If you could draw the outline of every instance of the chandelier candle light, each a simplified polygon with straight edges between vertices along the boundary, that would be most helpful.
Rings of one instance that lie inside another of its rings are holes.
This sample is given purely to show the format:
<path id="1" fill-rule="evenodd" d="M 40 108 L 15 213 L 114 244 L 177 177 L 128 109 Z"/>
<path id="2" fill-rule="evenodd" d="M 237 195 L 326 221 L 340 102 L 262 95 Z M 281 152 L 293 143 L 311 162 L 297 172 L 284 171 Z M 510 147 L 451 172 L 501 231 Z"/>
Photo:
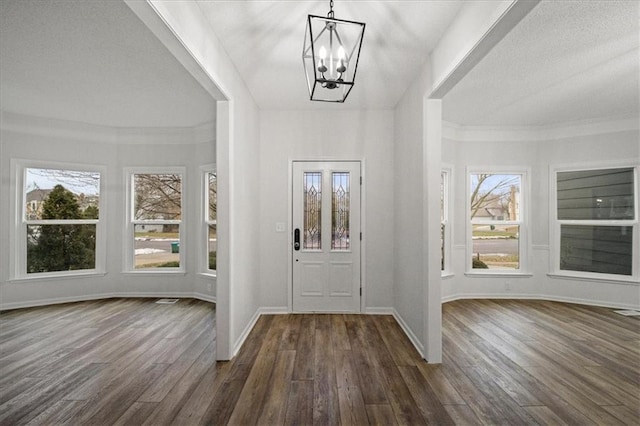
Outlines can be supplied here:
<path id="1" fill-rule="evenodd" d="M 330 0 L 330 13 L 325 17 L 309 15 L 306 30 L 302 56 L 311 101 L 344 102 L 353 87 L 365 28 L 365 23 L 343 20 L 334 18 L 333 5 L 333 0 Z"/>

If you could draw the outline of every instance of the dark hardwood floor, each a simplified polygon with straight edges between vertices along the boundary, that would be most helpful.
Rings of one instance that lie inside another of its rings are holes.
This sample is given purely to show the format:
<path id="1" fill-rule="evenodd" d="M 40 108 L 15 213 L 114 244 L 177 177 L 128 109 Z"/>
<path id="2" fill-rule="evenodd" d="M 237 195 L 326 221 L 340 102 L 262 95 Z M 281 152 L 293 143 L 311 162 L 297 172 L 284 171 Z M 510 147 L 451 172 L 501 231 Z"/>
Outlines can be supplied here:
<path id="1" fill-rule="evenodd" d="M 509 424 L 640 425 L 640 318 L 624 317 L 609 309 L 540 301 L 457 300 L 443 305 L 443 364 L 432 366 L 421 360 L 392 316 L 336 315 L 262 315 L 235 360 L 222 363 L 215 361 L 215 305 L 185 298 L 174 305 L 159 305 L 148 299 L 109 299 L 2 312 L 0 316 L 0 425 L 28 424 L 177 425 L 206 424 L 272 425 L 405 424 Z"/>

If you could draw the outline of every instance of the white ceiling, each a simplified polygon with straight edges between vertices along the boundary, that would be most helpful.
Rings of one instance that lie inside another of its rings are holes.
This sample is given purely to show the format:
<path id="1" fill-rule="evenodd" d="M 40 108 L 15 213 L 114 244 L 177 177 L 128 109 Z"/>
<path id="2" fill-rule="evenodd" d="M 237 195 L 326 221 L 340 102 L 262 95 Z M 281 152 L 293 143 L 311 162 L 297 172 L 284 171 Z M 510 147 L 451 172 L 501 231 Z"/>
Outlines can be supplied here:
<path id="1" fill-rule="evenodd" d="M 457 85 L 443 99 L 443 114 L 445 121 L 466 125 L 517 126 L 535 126 L 631 115 L 638 117 L 640 92 L 639 1 L 542 1 Z"/>
<path id="2" fill-rule="evenodd" d="M 190 127 L 215 121 L 215 102 L 122 1 L 2 0 L 0 6 L 0 78 L 1 88 L 0 107 L 5 111 L 39 117 L 59 119 L 113 127 Z"/>
<path id="3" fill-rule="evenodd" d="M 215 120 L 215 102 L 122 1 L 4 0 L 0 1 L 0 107 L 8 112 L 118 127 L 189 127 Z M 533 9 L 444 99 L 444 120 L 465 125 L 538 125 L 639 113 L 638 1 L 592 1 L 544 1 Z M 461 8 L 463 1 L 357 1 L 335 0 L 335 17 L 367 23 L 356 85 L 345 105 L 309 102 L 301 56 L 307 14 L 327 15 L 329 1 L 197 1 L 260 107 L 282 109 L 393 108 L 417 75 L 426 58 Z"/>
<path id="4" fill-rule="evenodd" d="M 199 6 L 211 23 L 212 27 L 258 104 L 262 108 L 290 109 L 335 108 L 340 105 L 310 102 L 302 62 L 302 50 L 308 14 L 327 16 L 330 1 L 214 1 L 198 0 Z M 355 85 L 344 106 L 348 108 L 393 108 L 417 75 L 427 57 L 449 25 L 462 5 L 461 0 L 435 1 L 354 1 L 336 0 L 334 4 L 335 18 L 363 22 L 366 26 Z"/>

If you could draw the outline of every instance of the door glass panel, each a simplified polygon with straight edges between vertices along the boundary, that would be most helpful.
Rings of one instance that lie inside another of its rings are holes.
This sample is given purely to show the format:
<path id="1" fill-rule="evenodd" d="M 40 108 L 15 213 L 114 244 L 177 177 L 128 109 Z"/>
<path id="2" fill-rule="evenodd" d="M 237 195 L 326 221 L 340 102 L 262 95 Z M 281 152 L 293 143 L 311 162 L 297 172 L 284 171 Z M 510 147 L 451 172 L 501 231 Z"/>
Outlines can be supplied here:
<path id="1" fill-rule="evenodd" d="M 350 246 L 349 239 L 349 234 L 350 228 L 349 222 L 350 210 L 350 173 L 346 172 L 334 172 L 332 178 L 332 235 L 331 250 L 349 250 Z"/>
<path id="2" fill-rule="evenodd" d="M 304 212 L 303 225 L 303 248 L 308 249 L 317 250 L 321 249 L 321 214 L 322 192 L 322 172 L 304 172 L 304 187 L 303 208 Z"/>

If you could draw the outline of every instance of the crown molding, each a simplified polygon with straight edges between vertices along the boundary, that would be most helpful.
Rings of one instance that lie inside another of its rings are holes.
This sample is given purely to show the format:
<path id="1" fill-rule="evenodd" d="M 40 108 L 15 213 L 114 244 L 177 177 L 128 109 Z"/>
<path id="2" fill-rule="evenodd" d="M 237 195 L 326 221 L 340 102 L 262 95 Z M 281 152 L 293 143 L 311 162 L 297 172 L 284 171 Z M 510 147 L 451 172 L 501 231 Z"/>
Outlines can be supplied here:
<path id="1" fill-rule="evenodd" d="M 443 121 L 443 139 L 447 139 L 464 142 L 519 142 L 552 140 L 614 133 L 626 131 L 636 131 L 640 129 L 640 120 L 635 113 L 621 116 L 584 120 L 540 126 L 466 126 Z"/>
<path id="2" fill-rule="evenodd" d="M 214 122 L 206 123 L 191 127 L 158 127 L 154 128 L 116 127 L 96 125 L 87 123 L 24 115 L 0 110 L 0 130 L 38 136 L 80 140 L 87 142 L 92 142 L 118 144 L 195 144 L 215 141 L 216 126 Z"/>

